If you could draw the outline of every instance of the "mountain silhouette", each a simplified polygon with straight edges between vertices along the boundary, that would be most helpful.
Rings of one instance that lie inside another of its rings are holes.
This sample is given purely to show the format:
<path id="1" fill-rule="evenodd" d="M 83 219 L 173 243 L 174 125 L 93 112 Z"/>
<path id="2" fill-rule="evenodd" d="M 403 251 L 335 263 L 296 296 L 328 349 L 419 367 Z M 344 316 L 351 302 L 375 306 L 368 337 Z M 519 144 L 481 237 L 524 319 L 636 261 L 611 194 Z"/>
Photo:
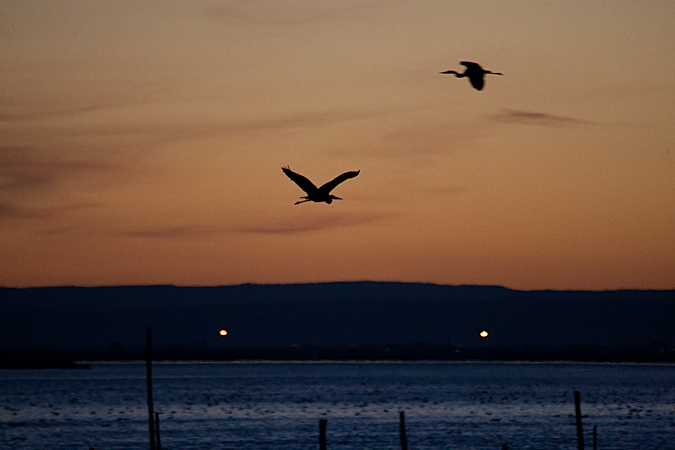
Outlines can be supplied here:
<path id="1" fill-rule="evenodd" d="M 538 354 L 553 349 L 594 349 L 614 354 L 620 349 L 634 355 L 639 350 L 650 349 L 667 358 L 675 341 L 675 291 L 521 291 L 489 286 L 449 286 L 430 284 L 375 282 L 329 283 L 276 285 L 244 285 L 212 287 L 138 286 L 100 287 L 0 288 L 0 356 L 61 355 L 77 359 L 142 358 L 146 327 L 151 327 L 159 357 L 186 359 L 248 357 L 289 357 L 291 351 L 305 350 L 308 358 L 317 356 L 320 349 L 341 350 L 333 356 L 370 349 L 376 357 L 385 357 L 385 349 L 405 349 L 406 358 L 436 357 L 447 358 L 456 356 L 456 352 L 472 349 L 507 352 L 529 350 Z M 479 332 L 488 330 L 488 338 L 481 338 Z"/>

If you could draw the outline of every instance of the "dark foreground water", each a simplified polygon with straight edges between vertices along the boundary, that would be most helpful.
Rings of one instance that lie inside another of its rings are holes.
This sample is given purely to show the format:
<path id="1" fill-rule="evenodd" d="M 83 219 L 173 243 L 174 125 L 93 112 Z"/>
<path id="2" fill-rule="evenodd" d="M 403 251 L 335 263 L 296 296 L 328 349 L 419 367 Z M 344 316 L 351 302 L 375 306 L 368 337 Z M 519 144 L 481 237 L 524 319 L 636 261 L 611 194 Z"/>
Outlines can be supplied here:
<path id="1" fill-rule="evenodd" d="M 675 449 L 675 366 L 656 365 L 487 363 L 157 363 L 153 365 L 155 410 L 160 412 L 162 449 L 241 449 L 274 450 L 318 449 L 319 419 L 327 419 L 328 449 L 399 449 L 399 411 L 405 411 L 408 445 L 411 450 L 442 449 L 500 449 L 503 442 L 515 449 L 576 449 L 573 390 L 581 392 L 587 450 L 592 448 L 591 429 L 597 425 L 599 449 Z M 145 367 L 142 363 L 99 363 L 86 370 L 0 371 L 0 449 L 148 449 Z"/>

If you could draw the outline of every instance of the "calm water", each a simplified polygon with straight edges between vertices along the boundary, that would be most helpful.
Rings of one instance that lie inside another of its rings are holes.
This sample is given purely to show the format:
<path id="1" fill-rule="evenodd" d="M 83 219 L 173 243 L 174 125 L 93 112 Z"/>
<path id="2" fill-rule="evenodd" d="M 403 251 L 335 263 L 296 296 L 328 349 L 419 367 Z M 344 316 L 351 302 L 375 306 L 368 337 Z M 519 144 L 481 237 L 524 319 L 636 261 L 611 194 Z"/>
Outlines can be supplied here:
<path id="1" fill-rule="evenodd" d="M 268 450 L 318 449 L 318 419 L 327 419 L 328 449 L 399 449 L 399 410 L 405 413 L 409 449 L 500 449 L 503 442 L 515 449 L 576 449 L 573 390 L 581 391 L 587 449 L 592 448 L 591 428 L 598 426 L 599 449 L 675 449 L 675 366 L 651 365 L 489 363 L 157 363 L 153 365 L 155 410 L 160 412 L 162 449 L 245 449 Z M 85 370 L 0 371 L 0 449 L 148 449 L 145 365 L 140 363 L 100 364 Z"/>

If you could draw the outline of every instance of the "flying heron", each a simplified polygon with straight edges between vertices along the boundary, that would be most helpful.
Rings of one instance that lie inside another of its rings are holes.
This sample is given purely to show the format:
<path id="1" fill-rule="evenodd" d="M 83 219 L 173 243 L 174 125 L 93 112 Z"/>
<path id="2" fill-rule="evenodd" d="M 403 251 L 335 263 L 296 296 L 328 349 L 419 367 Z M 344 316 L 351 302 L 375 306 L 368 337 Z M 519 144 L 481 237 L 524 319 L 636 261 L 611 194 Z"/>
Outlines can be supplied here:
<path id="1" fill-rule="evenodd" d="M 440 72 L 442 74 L 453 74 L 459 78 L 464 77 L 468 77 L 473 87 L 478 90 L 482 90 L 484 86 L 484 78 L 485 74 L 503 75 L 502 73 L 498 73 L 483 69 L 479 64 L 472 62 L 465 61 L 461 61 L 460 64 L 466 67 L 465 71 L 461 73 L 451 70 Z"/>
<path id="2" fill-rule="evenodd" d="M 305 200 L 295 202 L 295 205 L 309 201 L 318 202 L 324 202 L 328 204 L 331 204 L 333 200 L 342 200 L 342 199 L 329 193 L 339 184 L 346 180 L 357 176 L 361 171 L 350 171 L 342 174 L 318 188 L 307 178 L 299 174 L 294 172 L 288 167 L 282 167 L 282 171 L 308 195 L 301 197 Z"/>

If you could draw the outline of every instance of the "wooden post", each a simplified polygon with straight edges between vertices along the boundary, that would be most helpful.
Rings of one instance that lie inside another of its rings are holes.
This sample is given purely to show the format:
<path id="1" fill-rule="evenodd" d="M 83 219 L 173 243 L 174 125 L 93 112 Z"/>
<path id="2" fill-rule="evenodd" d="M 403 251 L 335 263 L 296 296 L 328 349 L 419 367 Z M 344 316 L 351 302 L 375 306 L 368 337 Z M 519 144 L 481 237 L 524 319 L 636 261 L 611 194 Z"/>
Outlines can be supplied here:
<path id="1" fill-rule="evenodd" d="M 593 450 L 597 450 L 597 426 L 594 426 L 593 429 Z"/>
<path id="2" fill-rule="evenodd" d="M 400 411 L 399 416 L 400 414 L 400 422 L 399 426 L 400 432 L 401 448 L 402 450 L 406 450 L 408 449 L 406 432 L 404 411 Z"/>
<path id="3" fill-rule="evenodd" d="M 574 391 L 575 412 L 576 418 L 576 426 L 578 446 L 578 450 L 584 450 L 584 438 L 583 433 L 581 413 L 580 402 L 580 394 L 578 391 Z"/>
<path id="4" fill-rule="evenodd" d="M 160 429 L 159 416 L 159 412 L 155 412 L 155 426 L 156 446 L 156 450 L 161 450 Z"/>
<path id="5" fill-rule="evenodd" d="M 319 442 L 320 450 L 326 450 L 326 430 L 327 420 L 325 419 L 320 419 L 319 424 Z"/>
<path id="6" fill-rule="evenodd" d="M 149 430 L 150 450 L 156 450 L 155 441 L 155 433 L 153 404 L 152 381 L 152 334 L 151 329 L 149 326 L 146 331 L 146 371 L 147 393 L 147 399 L 149 422 Z"/>

